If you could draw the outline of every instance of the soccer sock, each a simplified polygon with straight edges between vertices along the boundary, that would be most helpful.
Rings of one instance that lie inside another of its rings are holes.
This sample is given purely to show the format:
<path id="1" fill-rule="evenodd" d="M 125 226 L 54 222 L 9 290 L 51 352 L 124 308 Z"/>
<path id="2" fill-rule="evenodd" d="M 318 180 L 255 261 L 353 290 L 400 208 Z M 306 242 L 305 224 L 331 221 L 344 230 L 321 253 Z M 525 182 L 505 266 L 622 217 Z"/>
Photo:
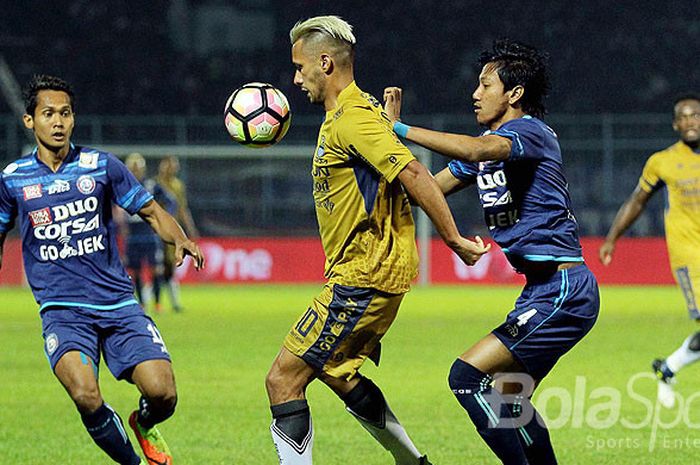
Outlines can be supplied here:
<path id="1" fill-rule="evenodd" d="M 420 461 L 420 454 L 402 426 L 387 404 L 381 391 L 371 380 L 363 377 L 357 385 L 348 394 L 343 397 L 347 409 L 361 424 L 394 458 L 397 465 L 417 465 Z"/>
<path id="2" fill-rule="evenodd" d="M 533 414 L 529 423 L 517 428 L 520 439 L 529 463 L 533 465 L 556 465 L 557 461 L 552 446 L 548 431 L 544 422 L 532 403 L 530 399 L 522 396 L 517 396 L 515 401 L 512 405 L 512 413 L 517 422 L 523 411 L 523 406 L 531 413 Z"/>
<path id="3" fill-rule="evenodd" d="M 160 303 L 161 284 L 161 280 L 162 278 L 156 275 L 154 275 L 152 279 L 152 288 L 153 298 L 156 305 Z"/>
<path id="4" fill-rule="evenodd" d="M 118 414 L 105 403 L 93 413 L 81 416 L 84 425 L 96 444 L 112 458 L 116 462 L 123 465 L 137 465 L 141 462 L 139 457 L 135 452 L 124 429 L 122 421 Z"/>
<path id="5" fill-rule="evenodd" d="M 499 393 L 490 385 L 492 377 L 458 358 L 452 365 L 449 376 L 449 384 L 458 401 L 467 412 L 479 434 L 504 465 L 527 465 L 528 461 L 513 424 L 513 420 L 510 410 Z"/>
<path id="6" fill-rule="evenodd" d="M 700 332 L 696 332 L 696 333 L 688 337 L 681 346 L 665 360 L 666 367 L 674 374 L 676 373 L 685 366 L 694 362 L 700 359 Z"/>
<path id="7" fill-rule="evenodd" d="M 174 309 L 180 309 L 179 290 L 179 284 L 173 277 L 165 282 L 165 286 L 168 291 L 170 299 L 171 304 Z"/>
<path id="8" fill-rule="evenodd" d="M 309 407 L 306 400 L 294 400 L 277 405 L 271 406 L 271 410 L 273 419 L 270 428 L 272 436 L 278 455 L 280 465 L 312 465 L 313 431 Z"/>
<path id="9" fill-rule="evenodd" d="M 144 397 L 142 395 L 139 401 L 138 418 L 138 422 L 143 428 L 148 429 L 152 428 L 155 425 L 164 421 L 173 415 L 175 410 L 175 403 L 161 408 L 157 408 L 149 401 Z"/>

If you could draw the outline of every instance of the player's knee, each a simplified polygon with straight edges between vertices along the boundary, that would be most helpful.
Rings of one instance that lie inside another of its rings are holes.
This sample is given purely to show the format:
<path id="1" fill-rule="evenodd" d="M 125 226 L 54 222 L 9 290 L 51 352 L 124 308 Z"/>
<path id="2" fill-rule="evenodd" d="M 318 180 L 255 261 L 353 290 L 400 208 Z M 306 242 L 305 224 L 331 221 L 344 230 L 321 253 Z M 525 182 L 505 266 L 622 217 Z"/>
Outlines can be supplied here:
<path id="1" fill-rule="evenodd" d="M 688 348 L 692 351 L 700 351 L 700 332 L 696 332 L 692 337 L 689 343 Z"/>
<path id="2" fill-rule="evenodd" d="M 77 386 L 73 386 L 69 389 L 69 393 L 77 408 L 81 414 L 91 414 L 101 407 L 104 402 L 97 386 L 85 385 L 79 385 Z"/>
<path id="3" fill-rule="evenodd" d="M 448 379 L 449 386 L 455 395 L 469 395 L 484 391 L 490 387 L 491 377 L 487 374 L 478 369 L 472 365 L 457 358 L 451 367 Z"/>
<path id="4" fill-rule="evenodd" d="M 304 389 L 296 380 L 289 376 L 279 369 L 273 366 L 268 373 L 265 379 L 265 384 L 268 395 L 273 403 L 285 402 L 291 399 L 295 399 L 303 397 Z"/>

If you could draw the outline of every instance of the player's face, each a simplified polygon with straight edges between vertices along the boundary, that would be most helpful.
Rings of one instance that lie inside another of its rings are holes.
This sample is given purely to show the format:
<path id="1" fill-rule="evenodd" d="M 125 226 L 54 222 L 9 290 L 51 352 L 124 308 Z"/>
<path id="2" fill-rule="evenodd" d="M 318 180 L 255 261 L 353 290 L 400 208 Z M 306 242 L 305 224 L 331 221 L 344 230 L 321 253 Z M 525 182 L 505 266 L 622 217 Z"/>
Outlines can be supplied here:
<path id="1" fill-rule="evenodd" d="M 509 102 L 509 93 L 505 91 L 503 83 L 498 75 L 496 64 L 488 63 L 483 68 L 480 74 L 478 86 L 472 94 L 474 110 L 477 121 L 480 125 L 493 129 L 498 127 L 508 108 Z"/>
<path id="2" fill-rule="evenodd" d="M 37 95 L 37 105 L 33 115 L 25 114 L 23 118 L 26 128 L 33 130 L 38 144 L 46 147 L 53 151 L 57 151 L 69 146 L 71 136 L 74 126 L 74 116 L 69 95 L 63 91 L 49 90 L 40 90 Z"/>
<path id="3" fill-rule="evenodd" d="M 308 47 L 304 47 L 304 40 L 302 39 L 294 43 L 292 50 L 292 61 L 296 69 L 294 76 L 294 84 L 300 87 L 302 91 L 306 92 L 311 103 L 318 104 L 323 104 L 325 100 L 325 75 L 321 67 L 319 57 L 312 54 Z"/>
<path id="4" fill-rule="evenodd" d="M 675 115 L 673 125 L 674 130 L 678 132 L 682 140 L 687 144 L 696 147 L 700 144 L 700 101 L 694 100 L 682 100 L 675 106 Z"/>

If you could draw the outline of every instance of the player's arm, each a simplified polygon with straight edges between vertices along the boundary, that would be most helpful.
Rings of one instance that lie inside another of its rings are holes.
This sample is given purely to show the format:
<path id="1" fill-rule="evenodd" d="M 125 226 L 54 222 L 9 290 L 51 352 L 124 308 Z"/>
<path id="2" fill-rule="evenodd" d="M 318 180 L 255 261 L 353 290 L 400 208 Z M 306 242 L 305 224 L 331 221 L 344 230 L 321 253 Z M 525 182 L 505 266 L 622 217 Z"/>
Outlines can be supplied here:
<path id="1" fill-rule="evenodd" d="M 616 216 L 603 244 L 599 250 L 599 259 L 606 266 L 610 264 L 615 248 L 615 243 L 636 220 L 644 210 L 653 192 L 648 192 L 638 186 L 637 187 L 617 212 Z"/>
<path id="2" fill-rule="evenodd" d="M 406 125 L 400 122 L 401 96 L 401 89 L 396 87 L 389 87 L 384 90 L 385 110 L 386 114 L 394 123 L 394 131 L 403 138 L 430 150 L 440 153 L 451 158 L 472 162 L 504 160 L 508 158 L 511 152 L 512 143 L 510 139 L 496 135 L 489 135 L 477 137 L 438 131 Z"/>
<path id="3" fill-rule="evenodd" d="M 181 218 L 183 225 L 189 236 L 195 239 L 199 237 L 199 233 L 195 225 L 190 209 L 185 205 L 179 207 L 178 212 L 178 217 Z"/>
<path id="4" fill-rule="evenodd" d="M 195 267 L 198 271 L 203 268 L 205 262 L 203 254 L 197 245 L 186 236 L 182 228 L 172 216 L 168 213 L 156 202 L 151 200 L 142 207 L 138 212 L 139 216 L 146 221 L 164 242 L 175 245 L 175 249 L 176 265 L 179 266 L 182 262 L 185 255 L 191 255 L 195 261 Z"/>
<path id="5" fill-rule="evenodd" d="M 440 187 L 428 170 L 416 160 L 411 160 L 398 175 L 398 178 L 412 199 L 426 212 L 444 241 L 466 264 L 471 265 L 475 264 L 481 256 L 490 250 L 490 244 L 485 246 L 482 240 L 477 236 L 475 242 L 462 237 L 459 232 Z"/>

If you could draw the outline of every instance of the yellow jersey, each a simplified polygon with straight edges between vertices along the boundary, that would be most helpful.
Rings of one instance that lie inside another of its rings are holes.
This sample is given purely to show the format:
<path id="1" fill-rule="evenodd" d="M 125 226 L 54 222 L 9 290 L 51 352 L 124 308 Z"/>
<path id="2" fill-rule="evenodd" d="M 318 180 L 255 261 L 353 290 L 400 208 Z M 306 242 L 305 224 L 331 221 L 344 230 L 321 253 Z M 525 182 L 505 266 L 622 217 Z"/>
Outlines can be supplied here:
<path id="1" fill-rule="evenodd" d="M 665 214 L 665 225 L 667 244 L 671 264 L 674 269 L 693 263 L 700 263 L 700 154 L 693 152 L 691 148 L 681 141 L 662 151 L 653 154 L 647 161 L 639 181 L 639 187 L 650 194 L 665 186 L 667 190 L 667 206 Z"/>
<path id="2" fill-rule="evenodd" d="M 397 177 L 403 168 L 415 158 L 394 134 L 391 123 L 384 113 L 381 105 L 374 97 L 360 90 L 354 81 L 339 94 L 336 108 L 327 112 L 319 133 L 312 166 L 313 194 L 321 239 L 326 257 L 325 275 L 329 282 L 349 286 L 373 288 L 384 292 L 397 294 L 407 292 L 417 273 L 418 257 L 416 248 L 414 223 L 408 199 Z"/>

